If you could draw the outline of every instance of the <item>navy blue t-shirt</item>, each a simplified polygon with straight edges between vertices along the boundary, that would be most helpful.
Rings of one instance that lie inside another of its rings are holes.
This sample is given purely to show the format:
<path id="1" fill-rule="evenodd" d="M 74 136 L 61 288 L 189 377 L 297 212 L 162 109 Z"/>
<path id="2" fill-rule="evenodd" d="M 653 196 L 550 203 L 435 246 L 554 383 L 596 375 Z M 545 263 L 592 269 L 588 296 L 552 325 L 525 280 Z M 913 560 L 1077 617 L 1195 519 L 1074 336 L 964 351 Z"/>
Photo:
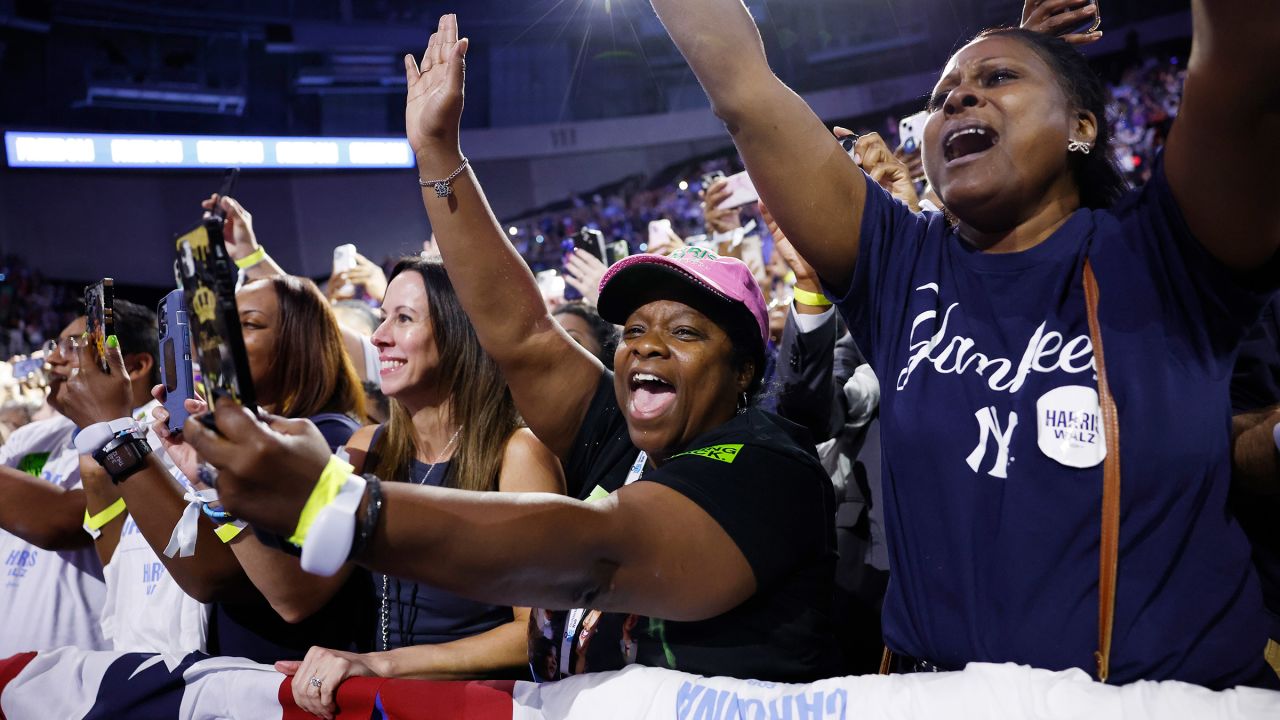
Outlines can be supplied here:
<path id="1" fill-rule="evenodd" d="M 1082 281 L 1083 262 L 1089 257 L 1100 287 L 1099 312 L 1109 380 L 1119 411 L 1123 476 L 1118 589 L 1111 661 L 1112 681 L 1176 679 L 1214 687 L 1267 682 L 1262 655 L 1267 636 L 1261 596 L 1244 535 L 1226 508 L 1231 473 L 1229 383 L 1237 345 L 1280 278 L 1280 273 L 1266 274 L 1268 287 L 1248 289 L 1190 235 L 1158 162 L 1152 181 L 1106 211 L 1077 210 L 1054 235 L 1030 250 L 1004 254 L 980 252 L 961 239 L 940 213 L 913 214 L 869 179 L 857 265 L 851 286 L 837 304 L 881 381 L 883 476 L 892 577 L 884 607 L 884 636 L 891 649 L 952 668 L 970 661 L 1015 662 L 1049 669 L 1080 668 L 1093 674 L 1097 633 L 1100 512 L 1104 447 Z"/>

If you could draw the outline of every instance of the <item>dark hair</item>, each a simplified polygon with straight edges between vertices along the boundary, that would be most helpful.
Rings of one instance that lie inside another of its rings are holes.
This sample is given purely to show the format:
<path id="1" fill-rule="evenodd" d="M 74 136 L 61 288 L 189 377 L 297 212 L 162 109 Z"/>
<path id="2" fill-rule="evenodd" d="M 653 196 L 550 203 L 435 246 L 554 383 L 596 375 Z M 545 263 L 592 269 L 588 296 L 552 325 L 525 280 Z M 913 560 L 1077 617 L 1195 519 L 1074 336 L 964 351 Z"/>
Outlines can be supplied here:
<path id="1" fill-rule="evenodd" d="M 1092 209 L 1110 208 L 1129 188 L 1116 162 L 1111 124 L 1108 113 L 1109 95 L 1103 82 L 1089 66 L 1085 57 L 1071 45 L 1060 38 L 1019 28 L 996 28 L 985 30 L 974 37 L 974 41 L 991 37 L 1008 37 L 1020 41 L 1038 54 L 1054 73 L 1069 102 L 1079 109 L 1088 111 L 1095 116 L 1097 124 L 1097 136 L 1090 154 L 1070 153 L 1073 176 L 1079 192 L 1082 206 Z"/>
<path id="2" fill-rule="evenodd" d="M 340 328 L 326 298 L 311 281 L 288 275 L 276 275 L 256 281 L 270 285 L 275 292 L 278 303 L 278 332 L 276 338 L 276 352 L 268 375 L 277 415 L 294 418 L 305 418 L 324 413 L 346 414 L 359 421 L 364 421 L 365 412 L 363 388 L 345 349 Z"/>
<path id="3" fill-rule="evenodd" d="M 506 443 L 522 423 L 498 364 L 482 349 L 469 318 L 463 309 L 442 262 L 437 258 L 411 256 L 400 260 L 390 274 L 389 281 L 409 270 L 419 275 L 426 289 L 431 330 L 439 357 L 438 382 L 449 394 L 453 422 L 461 426 L 454 462 L 450 463 L 445 483 L 449 487 L 474 490 L 496 490 Z M 374 473 L 380 477 L 404 480 L 417 450 L 412 419 L 403 404 L 391 398 L 390 417 L 375 447 L 377 458 Z"/>
<path id="4" fill-rule="evenodd" d="M 119 341 L 122 355 L 139 354 L 146 354 L 151 356 L 153 360 L 149 384 L 154 385 L 159 383 L 159 348 L 157 315 L 147 307 L 122 299 L 117 298 L 112 303 L 115 333 Z"/>
<path id="5" fill-rule="evenodd" d="M 732 361 L 737 369 L 749 362 L 753 363 L 753 375 L 746 391 L 749 406 L 756 403 L 762 390 L 766 361 L 764 348 L 761 343 L 758 326 L 754 318 L 747 311 L 748 319 L 722 324 L 732 344 L 733 352 Z"/>
<path id="6" fill-rule="evenodd" d="M 594 306 L 584 301 L 573 301 L 561 305 L 553 312 L 553 316 L 564 314 L 573 315 L 581 319 L 589 325 L 601 349 L 598 358 L 609 370 L 613 370 L 614 355 L 620 339 L 620 333 L 617 327 L 602 318 Z"/>

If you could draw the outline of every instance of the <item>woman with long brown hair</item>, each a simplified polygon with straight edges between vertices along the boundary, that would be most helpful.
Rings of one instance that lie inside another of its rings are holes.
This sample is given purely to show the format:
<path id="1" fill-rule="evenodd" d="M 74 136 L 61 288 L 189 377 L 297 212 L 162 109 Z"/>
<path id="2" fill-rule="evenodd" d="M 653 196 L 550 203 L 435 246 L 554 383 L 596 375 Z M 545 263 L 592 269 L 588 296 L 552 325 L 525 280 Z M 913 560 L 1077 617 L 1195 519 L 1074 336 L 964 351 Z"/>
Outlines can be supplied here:
<path id="1" fill-rule="evenodd" d="M 356 648 L 370 640 L 371 630 L 361 630 L 345 620 L 361 605 L 371 606 L 368 574 L 350 574 L 330 587 L 304 617 L 282 619 L 273 608 L 281 599 L 272 590 L 310 587 L 312 577 L 302 572 L 297 560 L 268 548 L 220 509 L 215 500 L 203 503 L 203 515 L 185 485 L 158 464 L 131 476 L 127 485 L 99 479 L 128 504 L 128 517 L 105 527 L 95 544 L 109 568 L 136 551 L 149 550 L 137 565 L 121 565 L 115 572 L 127 575 L 158 560 L 185 594 L 211 607 L 174 609 L 172 616 L 153 609 L 139 615 L 136 596 L 122 595 L 117 616 L 148 624 L 157 638 L 175 632 L 171 617 L 181 617 L 183 623 L 198 623 L 207 640 L 200 647 L 211 654 L 246 657 L 261 662 L 303 657 L 313 642 Z M 341 351 L 339 326 L 323 295 L 306 279 L 281 276 L 245 284 L 235 296 L 252 380 L 263 408 L 274 414 L 314 422 L 331 450 L 343 446 L 359 426 L 364 411 L 359 382 L 349 358 Z M 188 481 L 198 484 L 202 476 L 190 447 L 168 433 L 168 413 L 159 406 L 150 414 L 167 453 Z M 99 396 L 109 396 L 109 386 L 119 390 L 126 378 L 96 377 Z M 188 400 L 188 410 L 201 410 L 203 403 Z M 165 386 L 155 386 L 152 393 L 162 400 Z M 132 588 L 134 583 L 121 580 L 120 588 Z M 86 422 L 102 420 L 100 416 L 83 418 Z"/>
<path id="2" fill-rule="evenodd" d="M 281 416 L 329 419 L 333 416 L 344 416 L 359 421 L 365 414 L 365 398 L 353 364 L 343 349 L 341 332 L 323 295 L 312 282 L 293 276 L 278 275 L 248 283 L 237 292 L 237 303 L 254 383 L 264 409 Z M 321 422 L 316 422 L 324 434 L 325 428 Z"/>
<path id="3" fill-rule="evenodd" d="M 390 419 L 384 425 L 361 428 L 346 445 L 353 466 L 388 480 L 476 491 L 564 493 L 563 475 L 557 459 L 523 426 L 498 365 L 483 351 L 440 261 L 414 257 L 402 260 L 394 267 L 383 304 L 384 320 L 371 339 L 379 351 L 381 389 L 391 401 Z M 337 686 L 351 675 L 451 679 L 517 675 L 525 672 L 527 609 L 478 603 L 418 582 L 375 573 L 375 652 L 360 654 L 314 646 L 302 662 L 278 663 L 277 668 L 294 675 L 293 691 L 298 705 L 326 718 L 334 715 Z M 333 587 L 350 569 L 332 578 L 317 578 L 317 582 Z M 323 604 L 323 597 L 312 597 L 310 603 Z M 303 616 L 295 606 L 292 615 Z"/>

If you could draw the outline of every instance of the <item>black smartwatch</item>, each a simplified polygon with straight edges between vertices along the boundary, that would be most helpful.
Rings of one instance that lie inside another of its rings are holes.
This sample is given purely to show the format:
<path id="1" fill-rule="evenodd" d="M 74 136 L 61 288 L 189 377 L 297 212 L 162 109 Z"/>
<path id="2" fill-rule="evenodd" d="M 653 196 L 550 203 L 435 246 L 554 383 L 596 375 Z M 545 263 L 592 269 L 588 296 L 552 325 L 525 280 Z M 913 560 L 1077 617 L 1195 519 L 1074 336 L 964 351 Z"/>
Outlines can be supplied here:
<path id="1" fill-rule="evenodd" d="M 128 431 L 114 438 L 92 456 L 106 471 L 114 484 L 118 484 L 143 468 L 146 463 L 146 457 L 153 451 L 144 435 L 138 431 Z"/>

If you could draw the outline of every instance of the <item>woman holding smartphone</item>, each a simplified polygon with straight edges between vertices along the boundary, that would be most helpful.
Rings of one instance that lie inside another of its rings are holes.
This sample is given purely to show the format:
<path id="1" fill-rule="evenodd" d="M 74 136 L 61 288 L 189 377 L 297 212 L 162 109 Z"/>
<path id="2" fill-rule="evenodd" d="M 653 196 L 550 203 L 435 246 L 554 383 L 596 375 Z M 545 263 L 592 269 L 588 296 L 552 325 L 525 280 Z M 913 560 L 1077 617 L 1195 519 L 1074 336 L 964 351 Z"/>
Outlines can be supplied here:
<path id="1" fill-rule="evenodd" d="M 199 637 L 201 650 L 269 662 L 285 657 L 300 658 L 317 638 L 341 647 L 356 647 L 361 638 L 341 618 L 347 617 L 356 603 L 368 600 L 368 579 L 355 578 L 332 594 L 333 601 L 309 623 L 294 625 L 281 619 L 249 582 L 264 557 L 280 555 L 231 523 L 211 505 L 206 516 L 184 496 L 188 490 L 158 461 L 165 452 L 152 452 L 139 471 L 114 484 L 90 457 L 81 464 L 87 486 L 125 502 L 127 516 L 103 524 L 95 542 L 119 591 L 111 604 L 111 615 L 148 628 L 150 635 L 176 643 L 176 635 Z M 313 420 L 330 448 L 342 446 L 359 425 L 353 418 L 363 413 L 363 396 L 351 366 L 341 351 L 337 324 L 324 298 L 309 281 L 283 276 L 246 285 L 236 296 L 252 379 L 262 404 L 275 412 Z M 124 417 L 129 375 L 114 369 L 106 374 L 92 362 L 68 388 L 73 417 L 83 426 Z M 161 578 L 167 573 L 183 592 L 208 608 L 186 603 L 172 615 L 147 611 L 141 604 L 149 601 L 146 588 L 135 581 L 139 572 Z M 168 412 L 159 406 L 150 412 L 154 430 L 166 444 L 165 451 L 187 478 L 196 483 L 200 477 L 191 448 L 168 437 Z M 267 572 L 285 572 L 298 561 L 282 556 L 285 566 L 266 565 Z M 90 508 L 96 515 L 106 506 L 91 498 Z M 163 384 L 151 389 L 158 399 L 165 397 Z M 201 410 L 204 404 L 188 400 L 188 410 Z M 155 319 L 151 315 L 150 334 L 155 338 Z"/>

